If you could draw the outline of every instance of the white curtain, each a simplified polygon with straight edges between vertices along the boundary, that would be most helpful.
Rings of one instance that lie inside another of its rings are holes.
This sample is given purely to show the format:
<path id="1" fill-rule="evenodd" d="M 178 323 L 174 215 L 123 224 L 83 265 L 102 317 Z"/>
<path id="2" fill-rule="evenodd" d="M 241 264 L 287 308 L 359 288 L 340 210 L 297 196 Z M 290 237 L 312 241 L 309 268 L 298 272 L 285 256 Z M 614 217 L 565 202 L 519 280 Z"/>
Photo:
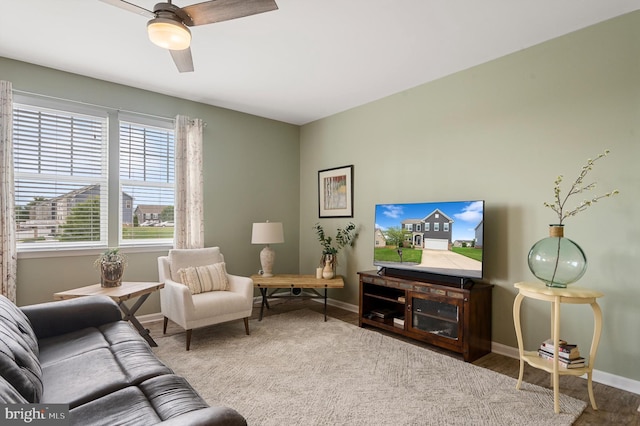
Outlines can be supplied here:
<path id="1" fill-rule="evenodd" d="M 204 243 L 203 192 L 203 123 L 201 119 L 193 119 L 179 114 L 176 118 L 175 159 L 176 188 L 175 205 L 175 248 L 204 248 Z"/>
<path id="2" fill-rule="evenodd" d="M 0 81 L 0 226 L 0 266 L 1 282 L 0 293 L 15 303 L 16 299 L 16 275 L 17 263 L 15 214 L 14 203 L 13 143 L 12 138 L 12 121 L 13 117 L 12 86 L 11 82 Z"/>

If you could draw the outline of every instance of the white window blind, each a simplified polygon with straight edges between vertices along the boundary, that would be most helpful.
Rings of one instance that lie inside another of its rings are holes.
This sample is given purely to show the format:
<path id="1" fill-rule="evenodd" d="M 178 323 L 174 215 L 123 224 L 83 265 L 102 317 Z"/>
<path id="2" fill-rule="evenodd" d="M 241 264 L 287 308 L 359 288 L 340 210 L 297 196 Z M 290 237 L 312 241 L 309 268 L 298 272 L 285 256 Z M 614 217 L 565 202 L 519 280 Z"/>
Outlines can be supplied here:
<path id="1" fill-rule="evenodd" d="M 92 246 L 107 246 L 107 202 L 108 198 L 107 151 L 107 118 L 74 113 L 18 104 L 14 104 L 13 122 L 15 189 L 17 239 L 18 249 L 49 249 L 63 247 Z"/>
<path id="2" fill-rule="evenodd" d="M 121 220 L 122 226 L 121 245 L 134 244 L 172 242 L 174 231 L 174 183 L 175 179 L 174 156 L 174 131 L 169 122 L 164 125 L 154 126 L 121 119 L 119 128 L 120 148 L 119 152 L 120 170 L 120 182 L 122 194 L 121 209 Z"/>

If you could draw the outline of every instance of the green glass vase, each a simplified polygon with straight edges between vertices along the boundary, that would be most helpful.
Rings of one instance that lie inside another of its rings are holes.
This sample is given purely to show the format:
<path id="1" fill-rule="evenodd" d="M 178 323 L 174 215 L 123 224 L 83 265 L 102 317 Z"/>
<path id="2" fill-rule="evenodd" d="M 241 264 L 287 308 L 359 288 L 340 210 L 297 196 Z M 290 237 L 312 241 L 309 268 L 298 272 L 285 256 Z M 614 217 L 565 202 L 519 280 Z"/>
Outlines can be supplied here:
<path id="1" fill-rule="evenodd" d="M 541 280 L 549 287 L 565 288 L 580 279 L 585 273 L 587 266 L 587 260 L 585 254 L 578 244 L 571 240 L 564 237 L 564 225 L 550 225 L 550 236 L 535 243 L 530 250 L 528 256 L 528 264 L 531 271 L 537 278 Z"/>

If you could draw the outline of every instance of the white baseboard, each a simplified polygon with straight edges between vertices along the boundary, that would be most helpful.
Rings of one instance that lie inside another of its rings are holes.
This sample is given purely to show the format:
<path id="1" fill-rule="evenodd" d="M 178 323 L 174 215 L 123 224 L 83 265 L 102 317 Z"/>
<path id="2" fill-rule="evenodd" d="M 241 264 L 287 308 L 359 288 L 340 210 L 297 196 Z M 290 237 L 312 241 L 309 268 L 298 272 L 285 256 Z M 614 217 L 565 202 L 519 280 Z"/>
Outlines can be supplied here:
<path id="1" fill-rule="evenodd" d="M 158 312 L 159 313 L 148 314 L 144 315 L 136 316 L 138 319 L 142 324 L 155 322 L 162 321 L 164 317 L 163 317 L 162 313 Z"/>
<path id="2" fill-rule="evenodd" d="M 359 313 L 359 306 L 347 303 L 342 301 L 329 298 L 327 300 L 327 305 L 328 305 L 340 308 L 351 312 L 358 313 Z M 312 299 L 315 301 L 319 303 L 323 303 L 324 301 L 320 299 Z"/>
<path id="3" fill-rule="evenodd" d="M 597 370 L 593 370 L 593 381 L 599 383 L 629 392 L 640 394 L 640 381 L 634 380 Z M 519 352 L 517 348 L 512 347 L 498 343 L 492 342 L 491 348 L 493 353 L 516 359 L 519 359 Z M 333 306 L 355 313 L 359 313 L 359 306 L 328 298 L 327 304 Z M 141 323 L 149 323 L 163 320 L 163 317 L 161 313 L 156 313 L 152 314 L 144 315 L 138 317 Z M 254 297 L 254 303 L 261 303 L 261 297 Z M 323 299 L 311 299 L 318 303 L 324 303 Z M 586 376 L 580 376 L 582 377 L 586 379 Z M 640 406 L 637 411 L 640 412 Z"/>

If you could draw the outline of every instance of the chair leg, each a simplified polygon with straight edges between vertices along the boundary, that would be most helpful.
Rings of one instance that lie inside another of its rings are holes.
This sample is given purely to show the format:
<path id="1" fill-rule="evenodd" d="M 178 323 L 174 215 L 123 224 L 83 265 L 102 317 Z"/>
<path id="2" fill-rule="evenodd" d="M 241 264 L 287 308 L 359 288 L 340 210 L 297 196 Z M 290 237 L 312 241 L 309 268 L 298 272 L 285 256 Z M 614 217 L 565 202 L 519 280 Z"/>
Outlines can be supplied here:
<path id="1" fill-rule="evenodd" d="M 249 319 L 250 318 L 246 317 L 244 319 L 245 330 L 247 335 L 250 335 L 249 326 Z"/>
<path id="2" fill-rule="evenodd" d="M 186 350 L 188 351 L 190 350 L 190 346 L 192 334 L 192 329 L 188 329 L 190 330 L 186 330 Z"/>
<path id="3" fill-rule="evenodd" d="M 168 319 L 165 315 L 163 322 L 163 334 L 166 334 L 167 327 L 168 323 Z"/>

